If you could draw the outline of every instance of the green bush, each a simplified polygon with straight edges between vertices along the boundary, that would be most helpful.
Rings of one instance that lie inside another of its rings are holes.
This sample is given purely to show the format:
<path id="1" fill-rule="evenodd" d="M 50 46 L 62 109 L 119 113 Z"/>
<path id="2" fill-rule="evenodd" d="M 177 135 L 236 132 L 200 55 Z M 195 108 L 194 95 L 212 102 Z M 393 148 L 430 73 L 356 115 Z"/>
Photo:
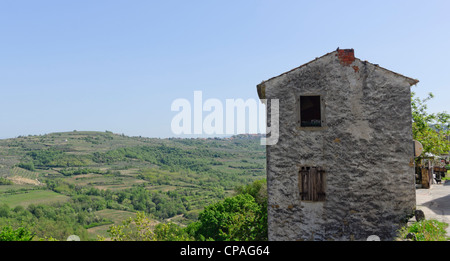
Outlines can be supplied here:
<path id="1" fill-rule="evenodd" d="M 31 241 L 34 236 L 27 228 L 21 227 L 14 229 L 10 226 L 9 225 L 1 228 L 0 233 L 0 241 Z"/>
<path id="2" fill-rule="evenodd" d="M 26 162 L 18 164 L 18 167 L 28 170 L 33 171 L 35 171 L 35 167 L 33 162 Z"/>
<path id="3" fill-rule="evenodd" d="M 448 241 L 445 228 L 449 225 L 446 223 L 435 220 L 421 220 L 423 221 L 416 222 L 409 226 L 406 226 L 401 229 L 399 234 L 400 239 L 405 239 L 409 235 L 413 234 L 416 241 Z"/>
<path id="4" fill-rule="evenodd" d="M 2 177 L 0 177 L 0 185 L 12 185 L 13 183 L 12 181 Z"/>
<path id="5" fill-rule="evenodd" d="M 197 237 L 218 241 L 225 241 L 232 240 L 245 241 L 264 240 L 264 230 L 262 229 L 265 225 L 260 222 L 265 220 L 263 216 L 265 210 L 261 209 L 261 205 L 255 202 L 254 198 L 248 194 L 239 194 L 239 195 L 232 197 L 208 206 L 199 215 L 199 225 L 197 228 Z"/>
<path id="6" fill-rule="evenodd" d="M 122 222 L 122 225 L 114 225 L 110 227 L 108 231 L 110 240 L 115 241 L 192 241 L 193 237 L 188 234 L 185 229 L 178 225 L 170 222 L 168 223 L 160 223 L 155 225 L 155 221 L 147 216 L 142 212 L 137 212 L 135 219 L 130 218 Z M 104 241 L 107 239 L 98 235 L 98 240 Z"/>

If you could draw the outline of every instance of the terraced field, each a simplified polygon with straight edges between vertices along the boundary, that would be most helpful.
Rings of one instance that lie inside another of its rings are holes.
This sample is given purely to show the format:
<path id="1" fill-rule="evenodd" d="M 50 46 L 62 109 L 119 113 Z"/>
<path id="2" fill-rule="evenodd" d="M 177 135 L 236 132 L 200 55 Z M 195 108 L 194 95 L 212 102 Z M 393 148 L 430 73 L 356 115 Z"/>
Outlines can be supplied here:
<path id="1" fill-rule="evenodd" d="M 8 179 L 12 180 L 15 184 L 23 184 L 38 185 L 42 185 L 40 181 L 38 180 L 39 174 L 40 173 L 31 171 L 18 167 L 14 167 L 10 170 L 10 174 L 8 175 Z"/>
<path id="2" fill-rule="evenodd" d="M 65 202 L 69 200 L 69 197 L 52 191 L 46 190 L 26 190 L 26 191 L 11 193 L 5 192 L 0 195 L 0 202 L 9 206 L 13 208 L 18 206 L 27 207 L 31 204 L 51 204 L 59 202 Z"/>
<path id="3" fill-rule="evenodd" d="M 200 211 L 206 206 L 233 194 L 235 188 L 265 177 L 265 149 L 260 144 L 259 136 L 241 135 L 229 138 L 193 139 L 165 139 L 134 137 L 129 137 L 108 132 L 93 132 L 75 131 L 37 136 L 29 136 L 0 140 L 0 177 L 9 181 L 0 186 L 0 224 L 11 221 L 14 215 L 23 215 L 12 209 L 18 206 L 23 207 L 38 218 L 35 222 L 43 222 L 42 227 L 51 225 L 42 218 L 58 220 L 70 220 L 72 227 L 83 226 L 88 238 L 93 239 L 96 233 L 104 234 L 112 223 L 133 216 L 138 210 L 154 217 L 159 222 L 170 220 L 184 224 L 195 221 Z M 12 210 L 5 210 L 6 218 L 2 216 L 1 206 Z M 65 232 L 59 231 L 59 236 L 63 238 Z M 28 209 L 31 204 L 34 208 Z"/>
<path id="4" fill-rule="evenodd" d="M 100 237 L 108 238 L 109 234 L 107 232 L 111 225 L 121 225 L 123 221 L 124 221 L 130 218 L 135 218 L 136 214 L 133 212 L 125 211 L 110 209 L 104 209 L 106 210 L 101 210 L 96 212 L 97 215 L 105 219 L 105 220 L 109 220 L 112 222 L 109 224 L 107 224 L 93 227 L 88 229 L 88 233 L 89 233 L 91 239 L 97 239 L 97 236 L 102 236 Z"/>

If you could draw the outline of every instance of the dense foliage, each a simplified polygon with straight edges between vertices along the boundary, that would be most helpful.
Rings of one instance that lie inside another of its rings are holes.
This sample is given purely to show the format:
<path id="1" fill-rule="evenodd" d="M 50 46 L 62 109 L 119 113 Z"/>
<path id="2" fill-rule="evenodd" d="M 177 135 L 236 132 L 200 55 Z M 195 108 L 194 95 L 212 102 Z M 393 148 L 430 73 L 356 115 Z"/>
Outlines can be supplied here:
<path id="1" fill-rule="evenodd" d="M 9 225 L 8 225 L 1 228 L 0 229 L 0 241 L 31 241 L 34 235 L 27 228 L 21 227 L 15 229 Z"/>
<path id="2" fill-rule="evenodd" d="M 249 185 L 241 187 L 237 190 L 237 195 L 225 199 L 208 206 L 201 212 L 197 221 L 190 224 L 185 228 L 173 223 L 162 223 L 156 224 L 143 213 L 139 213 L 134 220 L 130 219 L 117 226 L 111 226 L 109 231 L 111 239 L 116 241 L 135 240 L 184 241 L 188 240 L 211 241 L 256 241 L 267 240 L 267 201 L 266 180 L 259 180 Z"/>
<path id="3" fill-rule="evenodd" d="M 191 241 L 195 239 L 192 236 L 188 234 L 185 229 L 171 222 L 167 223 L 156 223 L 142 212 L 138 212 L 134 219 L 130 218 L 126 220 L 120 225 L 111 226 L 109 230 L 109 240 L 116 241 Z M 106 240 L 106 238 L 99 236 L 98 240 Z"/>
<path id="4" fill-rule="evenodd" d="M 84 156 L 68 154 L 59 150 L 49 149 L 47 150 L 38 150 L 27 153 L 27 157 L 31 158 L 32 162 L 28 161 L 23 162 L 19 165 L 30 170 L 31 170 L 35 167 L 42 167 L 46 168 L 53 167 L 73 167 L 86 166 L 92 163 L 89 156 Z"/>
<path id="5" fill-rule="evenodd" d="M 13 183 L 12 181 L 2 177 L 0 177 L 0 185 L 12 185 Z"/>
<path id="6" fill-rule="evenodd" d="M 59 240 L 64 240 L 69 236 L 75 234 L 86 240 L 88 238 L 85 226 L 95 223 L 101 223 L 106 221 L 97 216 L 92 212 L 85 208 L 89 205 L 95 205 L 90 202 L 86 202 L 82 200 L 78 200 L 78 202 L 74 201 L 59 205 L 55 205 L 51 206 L 42 204 L 36 205 L 30 205 L 26 208 L 19 206 L 11 209 L 8 205 L 4 205 L 0 206 L 0 226 L 7 227 L 6 231 L 10 234 L 12 226 L 18 227 L 22 227 L 20 231 L 28 231 L 30 235 L 33 235 L 38 238 L 52 237 Z"/>
<path id="7" fill-rule="evenodd" d="M 412 126 L 413 134 L 413 138 L 421 143 L 423 147 L 423 152 L 422 156 L 426 153 L 431 153 L 435 155 L 446 154 L 450 151 L 450 141 L 447 139 L 450 135 L 450 116 L 447 112 L 433 113 L 429 113 L 427 110 L 427 102 L 434 97 L 431 93 L 424 99 L 416 98 L 414 92 L 412 92 L 412 115 L 413 121 Z M 418 160 L 420 160 L 419 156 Z"/>
<path id="8" fill-rule="evenodd" d="M 197 238 L 204 238 L 218 241 L 235 240 L 245 241 L 252 240 L 260 240 L 265 239 L 264 230 L 263 232 L 265 218 L 263 213 L 267 209 L 262 209 L 249 194 L 240 194 L 236 196 L 228 198 L 220 202 L 207 206 L 204 211 L 199 214 L 199 224 L 197 228 L 196 235 Z"/>

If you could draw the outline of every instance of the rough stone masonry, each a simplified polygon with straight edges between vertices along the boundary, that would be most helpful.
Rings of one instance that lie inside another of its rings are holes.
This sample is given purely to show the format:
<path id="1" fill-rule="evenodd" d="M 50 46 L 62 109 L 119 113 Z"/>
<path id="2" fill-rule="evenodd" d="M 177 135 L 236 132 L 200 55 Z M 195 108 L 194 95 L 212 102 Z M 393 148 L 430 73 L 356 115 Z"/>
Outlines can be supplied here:
<path id="1" fill-rule="evenodd" d="M 279 241 L 290 240 L 365 240 L 373 234 L 383 240 L 392 240 L 396 231 L 415 211 L 415 183 L 413 161 L 411 101 L 410 87 L 418 81 L 354 57 L 354 49 L 339 49 L 292 70 L 262 82 L 257 88 L 260 99 L 279 99 L 279 139 L 276 145 L 267 146 L 268 218 L 269 240 Z M 267 121 L 270 126 L 270 101 L 267 106 Z"/>

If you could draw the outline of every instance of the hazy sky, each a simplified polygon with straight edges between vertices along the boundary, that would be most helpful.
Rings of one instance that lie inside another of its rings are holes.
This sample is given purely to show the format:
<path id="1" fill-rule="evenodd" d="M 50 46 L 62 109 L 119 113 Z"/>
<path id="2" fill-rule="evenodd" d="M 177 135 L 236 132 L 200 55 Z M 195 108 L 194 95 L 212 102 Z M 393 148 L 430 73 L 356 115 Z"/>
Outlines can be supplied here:
<path id="1" fill-rule="evenodd" d="M 430 91 L 436 96 L 429 105 L 430 112 L 450 111 L 450 66 L 450 1 L 334 1 L 268 1 L 262 0 L 218 1 L 84 0 L 0 0 L 0 138 L 5 138 L 62 131 L 83 130 L 111 131 L 132 136 L 161 137 L 173 136 L 170 123 L 176 112 L 171 111 L 171 103 L 178 98 L 193 99 L 194 90 L 202 91 L 204 99 L 257 99 L 256 85 L 262 81 L 296 67 L 337 48 L 354 48 L 356 57 L 371 62 L 409 77 L 419 79 L 420 83 L 411 89 L 423 98 Z"/>

